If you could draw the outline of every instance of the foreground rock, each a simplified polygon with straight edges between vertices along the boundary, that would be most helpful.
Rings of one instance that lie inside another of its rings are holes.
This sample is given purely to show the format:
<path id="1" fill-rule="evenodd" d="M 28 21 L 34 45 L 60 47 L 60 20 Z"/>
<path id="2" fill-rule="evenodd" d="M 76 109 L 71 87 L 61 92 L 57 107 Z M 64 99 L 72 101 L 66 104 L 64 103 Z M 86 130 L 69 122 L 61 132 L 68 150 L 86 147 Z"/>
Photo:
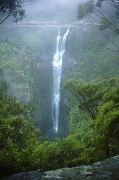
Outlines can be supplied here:
<path id="1" fill-rule="evenodd" d="M 103 161 L 92 164 L 87 166 L 83 166 L 70 168 L 64 168 L 56 170 L 44 172 L 42 173 L 38 170 L 29 172 L 25 172 L 9 176 L 10 177 L 2 178 L 2 180 L 47 180 L 59 180 L 57 179 L 64 180 L 119 180 L 119 155 L 114 157 L 113 157 Z"/>

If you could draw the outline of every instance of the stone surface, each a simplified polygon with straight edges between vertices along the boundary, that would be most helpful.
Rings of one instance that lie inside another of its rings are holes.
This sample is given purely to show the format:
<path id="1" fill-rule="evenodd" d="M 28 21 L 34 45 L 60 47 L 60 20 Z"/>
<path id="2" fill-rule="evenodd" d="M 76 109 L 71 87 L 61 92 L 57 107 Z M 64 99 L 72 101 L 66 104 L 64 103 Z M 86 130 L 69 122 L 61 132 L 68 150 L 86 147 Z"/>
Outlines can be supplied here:
<path id="1" fill-rule="evenodd" d="M 25 172 L 9 176 L 10 177 L 2 178 L 2 180 L 119 180 L 119 155 L 114 157 L 89 165 L 85 166 L 74 167 L 70 168 L 64 168 L 51 171 L 44 172 L 40 172 L 40 170 L 33 171 L 29 172 Z"/>
<path id="2" fill-rule="evenodd" d="M 24 82 L 23 80 L 19 81 L 18 80 L 15 76 L 16 75 L 11 75 L 11 77 L 8 73 L 4 73 L 4 77 L 8 84 L 8 94 L 14 98 L 16 98 L 19 102 L 23 102 L 27 103 L 30 102 L 30 87 L 29 87 L 28 83 Z M 24 76 L 24 72 L 23 71 L 18 73 L 22 74 L 20 75 L 23 76 Z"/>

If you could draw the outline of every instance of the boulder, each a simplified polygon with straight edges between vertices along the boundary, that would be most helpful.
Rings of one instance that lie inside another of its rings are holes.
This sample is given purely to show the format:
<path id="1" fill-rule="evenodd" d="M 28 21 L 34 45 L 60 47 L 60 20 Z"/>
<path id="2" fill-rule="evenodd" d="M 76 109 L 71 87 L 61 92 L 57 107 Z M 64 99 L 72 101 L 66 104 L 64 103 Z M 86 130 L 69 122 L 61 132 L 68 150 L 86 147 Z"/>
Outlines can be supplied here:
<path id="1" fill-rule="evenodd" d="M 105 160 L 103 161 L 97 162 L 90 165 L 84 166 L 75 167 L 69 168 L 64 168 L 50 171 L 44 172 L 42 172 L 39 170 L 27 172 L 24 172 L 17 174 L 12 175 L 8 177 L 2 178 L 2 180 L 59 180 L 57 179 L 62 180 L 119 180 L 119 155 Z"/>

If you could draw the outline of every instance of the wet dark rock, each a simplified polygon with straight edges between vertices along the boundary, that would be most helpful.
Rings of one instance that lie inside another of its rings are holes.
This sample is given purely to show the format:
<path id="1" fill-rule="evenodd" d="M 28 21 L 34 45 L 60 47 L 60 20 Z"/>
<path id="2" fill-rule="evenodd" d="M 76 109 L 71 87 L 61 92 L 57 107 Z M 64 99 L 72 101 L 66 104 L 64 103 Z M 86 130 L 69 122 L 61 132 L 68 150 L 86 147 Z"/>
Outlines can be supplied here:
<path id="1" fill-rule="evenodd" d="M 42 178 L 41 174 L 39 170 L 35 170 L 37 171 L 23 172 L 16 174 L 3 178 L 1 179 L 4 180 L 42 180 Z"/>
<path id="2" fill-rule="evenodd" d="M 47 180 L 59 180 L 57 179 L 64 180 L 119 180 L 119 155 L 114 157 L 89 165 L 85 166 L 74 167 L 70 168 L 64 168 L 51 171 L 44 172 L 40 172 L 40 170 L 33 171 L 29 172 L 24 172 L 17 174 L 15 174 L 5 178 L 2 178 L 2 180 Z"/>

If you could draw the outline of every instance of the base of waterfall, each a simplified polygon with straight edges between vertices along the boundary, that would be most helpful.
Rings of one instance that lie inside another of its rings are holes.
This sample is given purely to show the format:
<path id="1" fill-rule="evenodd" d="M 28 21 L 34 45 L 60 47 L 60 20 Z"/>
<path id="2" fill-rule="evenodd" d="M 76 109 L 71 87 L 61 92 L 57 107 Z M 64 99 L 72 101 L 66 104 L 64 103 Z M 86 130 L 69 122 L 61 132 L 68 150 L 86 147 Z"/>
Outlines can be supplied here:
<path id="1" fill-rule="evenodd" d="M 64 168 L 51 171 L 43 172 L 42 172 L 39 170 L 27 172 L 24 172 L 12 175 L 8 177 L 3 178 L 0 180 L 46 180 L 44 179 L 53 180 L 59 180 L 57 179 L 64 180 L 106 180 L 119 180 L 119 155 L 105 160 L 103 161 L 97 162 L 90 165 L 84 166 L 75 167 L 69 168 Z"/>
<path id="2" fill-rule="evenodd" d="M 57 139 L 59 135 L 57 131 L 53 128 L 50 129 L 45 132 L 45 136 L 47 139 L 48 140 L 52 142 L 56 140 L 56 137 Z"/>

